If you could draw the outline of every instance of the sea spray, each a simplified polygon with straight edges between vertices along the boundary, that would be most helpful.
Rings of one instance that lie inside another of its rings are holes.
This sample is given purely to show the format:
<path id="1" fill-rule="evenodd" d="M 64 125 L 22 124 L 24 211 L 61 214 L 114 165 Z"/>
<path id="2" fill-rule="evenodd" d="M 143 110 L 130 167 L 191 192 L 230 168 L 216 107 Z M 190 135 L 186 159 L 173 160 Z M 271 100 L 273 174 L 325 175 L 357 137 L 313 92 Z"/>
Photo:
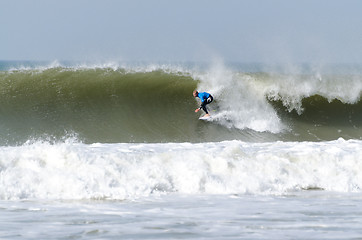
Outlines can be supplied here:
<path id="1" fill-rule="evenodd" d="M 268 131 L 274 133 L 279 133 L 285 128 L 279 118 L 276 112 L 268 102 L 265 97 L 265 93 L 260 91 L 253 83 L 256 79 L 251 75 L 242 73 L 234 72 L 228 69 L 221 63 L 216 62 L 204 75 L 198 76 L 201 80 L 199 87 L 200 91 L 205 89 L 215 95 L 217 110 L 214 117 L 219 124 L 232 128 L 243 129 L 251 129 L 260 132 Z"/>
<path id="2" fill-rule="evenodd" d="M 361 76 L 355 75 L 325 75 L 321 76 L 320 74 L 312 75 L 303 75 L 291 74 L 287 75 L 273 74 L 268 76 L 267 80 L 264 81 L 264 91 L 267 98 L 273 101 L 281 101 L 286 108 L 290 111 L 295 110 L 298 114 L 302 114 L 303 110 L 302 101 L 306 98 L 318 95 L 326 99 L 330 102 L 337 100 L 347 104 L 354 104 L 359 102 L 362 90 L 362 80 Z"/>

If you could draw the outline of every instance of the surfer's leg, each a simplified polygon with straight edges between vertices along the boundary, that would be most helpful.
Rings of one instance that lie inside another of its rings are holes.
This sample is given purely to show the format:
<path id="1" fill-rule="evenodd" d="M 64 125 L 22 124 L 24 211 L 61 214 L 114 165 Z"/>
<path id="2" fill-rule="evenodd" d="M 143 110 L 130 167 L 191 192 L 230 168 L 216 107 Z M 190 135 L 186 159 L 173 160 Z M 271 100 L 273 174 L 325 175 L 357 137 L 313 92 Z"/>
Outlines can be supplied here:
<path id="1" fill-rule="evenodd" d="M 207 101 L 204 101 L 201 105 L 202 110 L 207 114 L 208 114 L 207 108 L 206 107 Z"/>
<path id="2" fill-rule="evenodd" d="M 206 105 L 212 102 L 213 100 L 213 98 L 210 94 L 210 97 L 205 100 L 201 105 L 201 107 L 206 114 L 207 115 L 208 115 L 208 111 L 207 110 Z"/>

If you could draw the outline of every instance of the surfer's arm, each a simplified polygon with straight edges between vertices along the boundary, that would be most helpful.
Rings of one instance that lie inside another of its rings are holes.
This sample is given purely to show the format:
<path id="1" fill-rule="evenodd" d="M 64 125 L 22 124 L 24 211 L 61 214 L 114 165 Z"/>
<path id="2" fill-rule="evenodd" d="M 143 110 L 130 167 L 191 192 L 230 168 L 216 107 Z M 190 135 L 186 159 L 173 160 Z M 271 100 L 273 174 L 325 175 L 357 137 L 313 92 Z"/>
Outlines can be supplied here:
<path id="1" fill-rule="evenodd" d="M 200 107 L 195 110 L 195 112 L 197 112 L 203 108 L 203 102 L 202 100 Z"/>

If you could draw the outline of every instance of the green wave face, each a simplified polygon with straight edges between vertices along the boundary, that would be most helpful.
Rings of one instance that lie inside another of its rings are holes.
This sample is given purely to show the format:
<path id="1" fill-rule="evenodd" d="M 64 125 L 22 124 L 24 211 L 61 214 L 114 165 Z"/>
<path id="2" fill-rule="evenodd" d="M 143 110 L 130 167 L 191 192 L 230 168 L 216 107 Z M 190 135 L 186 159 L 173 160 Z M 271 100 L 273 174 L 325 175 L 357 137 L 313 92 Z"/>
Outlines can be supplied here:
<path id="1" fill-rule="evenodd" d="M 33 70 L 1 73 L 1 79 L 0 109 L 1 131 L 2 135 L 12 141 L 16 141 L 43 136 L 61 136 L 65 134 L 74 133 L 79 137 L 87 142 L 160 141 L 179 140 L 185 135 L 192 134 L 192 129 L 185 130 L 184 126 L 188 126 L 195 118 L 192 110 L 196 104 L 191 94 L 197 83 L 191 77 L 157 71 L 149 73 L 127 73 L 123 70 L 100 69 L 92 70 L 70 70 L 58 68 L 42 71 Z"/>

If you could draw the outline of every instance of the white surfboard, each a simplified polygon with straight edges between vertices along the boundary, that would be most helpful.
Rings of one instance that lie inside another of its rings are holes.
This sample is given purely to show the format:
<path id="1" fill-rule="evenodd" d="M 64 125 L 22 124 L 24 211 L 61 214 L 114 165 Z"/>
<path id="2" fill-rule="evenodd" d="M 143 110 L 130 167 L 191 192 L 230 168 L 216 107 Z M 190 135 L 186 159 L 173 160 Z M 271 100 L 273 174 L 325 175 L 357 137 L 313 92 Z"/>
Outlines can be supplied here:
<path id="1" fill-rule="evenodd" d="M 211 118 L 211 116 L 202 116 L 204 117 L 200 117 L 199 120 L 210 120 Z"/>

